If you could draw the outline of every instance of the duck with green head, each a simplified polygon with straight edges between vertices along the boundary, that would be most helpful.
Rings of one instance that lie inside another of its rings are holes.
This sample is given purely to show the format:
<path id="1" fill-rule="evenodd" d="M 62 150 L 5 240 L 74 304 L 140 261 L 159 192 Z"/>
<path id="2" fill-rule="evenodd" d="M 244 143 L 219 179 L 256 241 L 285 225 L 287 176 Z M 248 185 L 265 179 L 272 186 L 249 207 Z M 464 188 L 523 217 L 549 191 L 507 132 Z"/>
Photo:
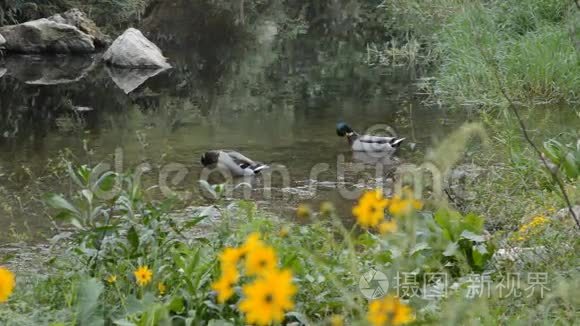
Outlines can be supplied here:
<path id="1" fill-rule="evenodd" d="M 344 122 L 339 122 L 336 127 L 336 131 L 338 136 L 346 138 L 352 150 L 356 152 L 382 152 L 390 154 L 394 153 L 398 149 L 405 138 L 381 136 L 365 135 L 360 135 Z"/>

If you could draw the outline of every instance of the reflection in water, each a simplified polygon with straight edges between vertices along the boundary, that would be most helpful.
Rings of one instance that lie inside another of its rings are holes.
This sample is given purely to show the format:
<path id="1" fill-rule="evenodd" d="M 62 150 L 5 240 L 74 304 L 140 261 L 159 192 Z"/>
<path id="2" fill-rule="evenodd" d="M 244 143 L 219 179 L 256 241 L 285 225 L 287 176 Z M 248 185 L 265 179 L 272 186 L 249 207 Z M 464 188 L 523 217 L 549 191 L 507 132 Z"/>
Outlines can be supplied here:
<path id="1" fill-rule="evenodd" d="M 134 69 L 120 68 L 109 66 L 107 66 L 106 69 L 113 82 L 127 94 L 133 91 L 148 80 L 148 79 L 157 75 L 166 70 L 168 68 L 146 69 Z"/>
<path id="2" fill-rule="evenodd" d="M 373 165 L 378 164 L 382 164 L 382 165 L 395 167 L 402 161 L 397 157 L 388 153 L 372 152 L 371 153 L 356 151 L 358 152 L 353 152 L 353 160 L 364 163 Z M 401 150 L 405 150 L 406 146 L 402 146 Z"/>
<path id="3" fill-rule="evenodd" d="M 198 178 L 201 170 L 200 155 L 209 149 L 218 148 L 238 150 L 259 161 L 287 168 L 289 184 L 285 186 L 281 175 L 273 174 L 271 184 L 263 178 L 253 179 L 251 195 L 262 206 L 281 214 L 290 215 L 297 202 L 305 200 L 315 205 L 324 200 L 334 201 L 340 212 L 348 216 L 352 202 L 344 200 L 345 192 L 353 192 L 368 184 L 368 180 L 387 183 L 398 162 L 417 162 L 426 148 L 452 130 L 454 126 L 468 118 L 464 112 L 448 112 L 424 106 L 414 96 L 415 71 L 379 71 L 364 64 L 364 37 L 341 33 L 343 23 L 328 24 L 329 16 L 322 19 L 328 31 L 303 28 L 275 8 L 265 8 L 267 18 L 243 17 L 246 24 L 236 24 L 241 18 L 229 11 L 198 10 L 208 2 L 177 1 L 183 8 L 163 6 L 151 11 L 158 19 L 147 19 L 144 24 L 156 32 L 150 39 L 161 46 L 174 68 L 151 76 L 121 74 L 90 62 L 69 58 L 59 64 L 26 64 L 12 69 L 5 61 L 7 72 L 0 80 L 0 225 L 14 225 L 17 232 L 25 231 L 27 225 L 34 230 L 45 230 L 50 226 L 39 197 L 46 192 L 69 192 L 69 181 L 55 176 L 63 171 L 58 157 L 64 156 L 82 164 L 113 163 L 115 150 L 122 149 L 123 170 L 132 170 L 141 163 L 148 163 L 152 170 L 142 175 L 145 186 L 159 184 L 161 172 L 170 163 L 176 163 L 187 170 L 185 178 L 176 184 L 167 184 L 175 191 L 189 191 L 197 201 Z M 363 130 L 377 123 L 389 124 L 410 143 L 417 143 L 416 152 L 404 146 L 396 157 L 376 160 L 352 154 L 334 131 L 337 121 L 349 121 L 353 128 Z M 30 80 L 78 80 L 73 83 L 45 85 L 29 85 Z M 376 176 L 374 166 L 378 162 L 385 166 L 381 176 Z M 1 228 L 0 239 L 8 233 L 8 228 Z M 562 117 L 557 123 L 570 123 L 569 119 Z M 81 106 L 93 110 L 78 110 Z M 363 170 L 357 169 L 362 161 Z"/>
<path id="4" fill-rule="evenodd" d="M 7 74 L 27 84 L 36 85 L 51 85 L 71 83 L 76 82 L 82 79 L 94 68 L 96 59 L 95 55 L 79 56 L 69 56 L 71 55 L 57 56 L 23 55 L 12 55 L 5 58 L 3 64 Z"/>

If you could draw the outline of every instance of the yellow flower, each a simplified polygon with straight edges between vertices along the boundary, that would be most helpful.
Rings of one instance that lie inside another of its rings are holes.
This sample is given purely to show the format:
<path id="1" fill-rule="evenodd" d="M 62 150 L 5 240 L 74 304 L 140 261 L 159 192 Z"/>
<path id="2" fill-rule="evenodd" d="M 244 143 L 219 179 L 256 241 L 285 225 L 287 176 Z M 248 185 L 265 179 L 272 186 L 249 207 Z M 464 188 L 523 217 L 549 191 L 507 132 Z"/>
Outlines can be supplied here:
<path id="1" fill-rule="evenodd" d="M 212 284 L 212 289 L 218 293 L 218 301 L 221 303 L 225 303 L 234 293 L 233 286 L 237 283 L 239 276 L 238 271 L 235 268 L 231 269 L 227 269 L 222 271 L 222 275 L 217 281 Z"/>
<path id="2" fill-rule="evenodd" d="M 369 310 L 367 316 L 368 321 L 374 326 L 397 325 L 402 325 L 413 321 L 412 311 L 410 307 L 399 300 L 399 298 L 392 296 L 388 296 L 383 299 L 372 301 L 369 306 Z"/>
<path id="3" fill-rule="evenodd" d="M 331 215 L 335 212 L 335 208 L 333 204 L 331 202 L 327 201 L 324 202 L 320 204 L 320 213 L 325 216 L 329 216 Z"/>
<path id="4" fill-rule="evenodd" d="M 297 207 L 296 212 L 296 214 L 298 218 L 305 219 L 311 216 L 312 214 L 311 208 L 307 205 L 305 204 L 301 204 Z"/>
<path id="5" fill-rule="evenodd" d="M 221 262 L 222 269 L 231 267 L 231 266 L 235 267 L 243 255 L 243 250 L 239 248 L 226 247 L 219 256 L 220 264 Z"/>
<path id="6" fill-rule="evenodd" d="M 389 211 L 392 215 L 399 216 L 404 216 L 410 214 L 414 210 L 419 210 L 423 207 L 423 203 L 420 201 L 412 198 L 406 199 L 401 198 L 400 196 L 396 195 L 390 201 Z"/>
<path id="7" fill-rule="evenodd" d="M 358 224 L 364 227 L 376 227 L 384 218 L 384 211 L 388 204 L 388 200 L 384 199 L 381 190 L 375 190 L 373 191 L 368 191 L 363 194 L 359 200 L 357 205 L 353 208 L 352 213 L 357 219 Z"/>
<path id="8" fill-rule="evenodd" d="M 113 274 L 112 274 L 108 276 L 106 280 L 109 284 L 113 284 L 116 283 L 117 279 L 117 276 Z"/>
<path id="9" fill-rule="evenodd" d="M 134 273 L 135 279 L 136 277 L 136 281 L 140 286 L 144 286 L 150 283 L 152 279 L 153 274 L 151 270 L 146 266 L 140 266 Z"/>
<path id="10" fill-rule="evenodd" d="M 264 246 L 264 244 L 260 238 L 260 234 L 256 232 L 250 234 L 247 238 L 245 242 L 241 247 L 242 255 L 243 256 L 247 255 L 249 252 L 254 250 L 255 248 Z"/>
<path id="11" fill-rule="evenodd" d="M 287 237 L 290 232 L 290 228 L 286 226 L 283 226 L 279 231 L 279 235 L 282 239 L 283 238 Z"/>
<path id="12" fill-rule="evenodd" d="M 330 323 L 329 321 L 330 326 L 342 326 L 344 325 L 344 321 L 342 316 L 338 315 L 334 315 L 330 317 Z"/>
<path id="13" fill-rule="evenodd" d="M 0 303 L 6 302 L 10 296 L 13 292 L 15 285 L 15 276 L 11 271 L 4 267 L 0 266 Z"/>
<path id="14" fill-rule="evenodd" d="M 246 266 L 246 275 L 259 275 L 263 273 L 267 272 L 276 268 L 277 260 L 276 254 L 275 250 L 271 247 L 264 245 L 255 248 L 247 254 L 245 268 Z"/>
<path id="15" fill-rule="evenodd" d="M 157 285 L 157 289 L 160 295 L 164 295 L 165 294 L 167 289 L 166 285 L 162 282 L 159 282 Z"/>
<path id="16" fill-rule="evenodd" d="M 537 234 L 542 231 L 544 225 L 550 222 L 551 220 L 542 215 L 540 215 L 535 217 L 529 222 L 521 226 L 517 233 L 515 237 L 518 241 L 524 241 Z"/>
<path id="17" fill-rule="evenodd" d="M 382 222 L 378 227 L 379 232 L 382 234 L 392 233 L 397 231 L 397 223 L 394 221 L 388 221 L 386 222 Z"/>
<path id="18" fill-rule="evenodd" d="M 295 287 L 292 283 L 292 275 L 290 271 L 285 270 L 283 271 L 273 270 L 257 279 L 252 283 L 243 287 L 244 298 L 240 304 L 240 309 L 246 316 L 246 321 L 251 324 L 268 325 L 274 322 L 279 323 L 283 321 L 284 317 L 284 312 L 293 308 L 294 304 L 292 298 L 296 291 Z"/>

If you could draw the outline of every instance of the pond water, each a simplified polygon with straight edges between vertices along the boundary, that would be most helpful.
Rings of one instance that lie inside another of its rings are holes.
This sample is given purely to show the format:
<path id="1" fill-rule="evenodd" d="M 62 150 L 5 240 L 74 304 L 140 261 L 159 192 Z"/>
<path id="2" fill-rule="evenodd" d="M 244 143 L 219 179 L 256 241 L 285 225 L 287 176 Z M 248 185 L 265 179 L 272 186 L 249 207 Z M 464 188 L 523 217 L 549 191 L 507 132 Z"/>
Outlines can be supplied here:
<path id="1" fill-rule="evenodd" d="M 123 170 L 131 170 L 146 162 L 152 170 L 144 174 L 145 184 L 152 186 L 158 184 L 160 171 L 171 165 L 187 169 L 187 174 L 169 187 L 179 191 L 191 190 L 191 204 L 207 203 L 195 190 L 201 169 L 200 155 L 208 149 L 235 149 L 254 159 L 277 167 L 286 166 L 289 176 L 289 182 L 274 181 L 271 197 L 265 196 L 264 181 L 257 179 L 251 197 L 268 210 L 290 217 L 298 203 L 309 203 L 314 207 L 326 200 L 334 201 L 341 213 L 348 216 L 352 200 L 345 200 L 336 188 L 338 180 L 351 189 L 373 177 L 374 164 L 368 164 L 369 171 L 351 171 L 347 168 L 361 159 L 351 153 L 344 139 L 336 137 L 335 124 L 344 120 L 361 131 L 378 124 L 388 125 L 408 140 L 393 161 L 386 165 L 384 176 L 390 175 L 397 165 L 406 162 L 419 163 L 426 149 L 465 121 L 475 119 L 465 112 L 448 112 L 439 107 L 422 105 L 416 86 L 419 74 L 411 69 L 379 69 L 366 63 L 365 42 L 359 37 L 335 37 L 328 33 L 320 35 L 312 31 L 291 33 L 269 19 L 253 24 L 249 32 L 234 36 L 217 33 L 198 36 L 193 42 L 187 37 L 166 37 L 158 32 L 152 36 L 172 62 L 173 68 L 163 72 L 115 71 L 100 64 L 98 55 L 86 57 L 35 57 L 9 56 L 0 60 L 0 212 L 0 243 L 20 238 L 27 241 L 49 233 L 52 226 L 40 197 L 47 192 L 70 192 L 69 180 L 56 175 L 62 172 L 61 158 L 65 157 L 83 164 L 112 163 L 121 152 Z M 328 171 L 319 175 L 317 192 L 308 192 L 312 168 L 321 163 L 329 164 Z M 339 166 L 346 167 L 343 180 L 337 177 Z"/>

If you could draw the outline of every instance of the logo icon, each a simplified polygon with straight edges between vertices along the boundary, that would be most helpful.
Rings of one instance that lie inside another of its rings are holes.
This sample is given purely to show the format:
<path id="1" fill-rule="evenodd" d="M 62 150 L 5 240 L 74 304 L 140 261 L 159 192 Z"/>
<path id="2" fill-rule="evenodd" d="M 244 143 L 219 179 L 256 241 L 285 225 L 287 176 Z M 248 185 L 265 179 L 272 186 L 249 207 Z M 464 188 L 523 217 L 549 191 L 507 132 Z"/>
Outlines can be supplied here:
<path id="1" fill-rule="evenodd" d="M 377 299 L 383 297 L 387 293 L 389 286 L 389 282 L 387 276 L 383 273 L 374 269 L 371 269 L 362 275 L 359 281 L 359 289 L 365 298 L 370 299 Z"/>

